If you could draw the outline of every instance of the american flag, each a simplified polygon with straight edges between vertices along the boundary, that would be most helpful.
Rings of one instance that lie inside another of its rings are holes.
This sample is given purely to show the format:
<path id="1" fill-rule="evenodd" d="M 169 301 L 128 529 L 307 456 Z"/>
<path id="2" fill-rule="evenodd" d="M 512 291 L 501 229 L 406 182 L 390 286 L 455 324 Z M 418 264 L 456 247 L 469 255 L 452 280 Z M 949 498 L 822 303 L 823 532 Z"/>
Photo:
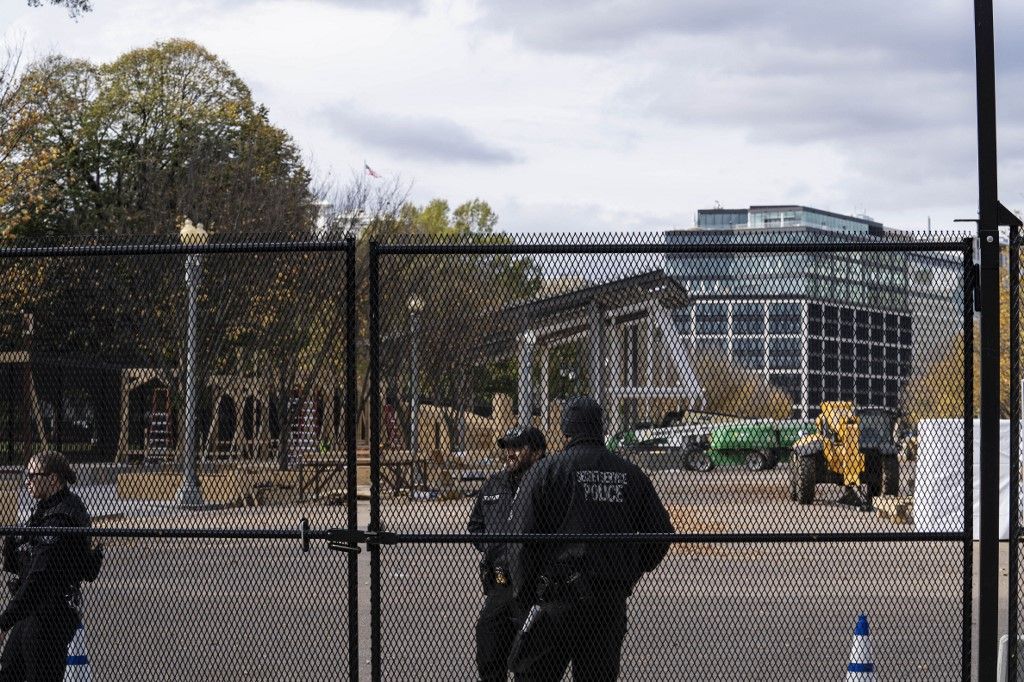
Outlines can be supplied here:
<path id="1" fill-rule="evenodd" d="M 364 160 L 364 169 L 368 175 L 374 178 L 381 178 L 382 176 L 371 168 Z"/>

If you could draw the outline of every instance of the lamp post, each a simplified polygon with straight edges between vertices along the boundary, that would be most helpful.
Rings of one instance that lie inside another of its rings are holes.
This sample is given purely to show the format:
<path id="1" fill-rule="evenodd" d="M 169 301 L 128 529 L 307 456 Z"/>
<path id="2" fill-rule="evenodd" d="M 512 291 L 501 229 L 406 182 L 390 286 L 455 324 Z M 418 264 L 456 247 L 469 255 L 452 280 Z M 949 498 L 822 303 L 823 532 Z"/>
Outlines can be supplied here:
<path id="1" fill-rule="evenodd" d="M 414 294 L 408 298 L 407 305 L 409 312 L 409 330 L 411 339 L 410 350 L 410 432 L 409 441 L 410 457 L 415 459 L 418 452 L 418 411 L 419 407 L 418 392 L 418 356 L 419 334 L 419 317 L 424 307 L 424 301 L 418 295 Z"/>
<path id="2" fill-rule="evenodd" d="M 182 508 L 194 508 L 203 506 L 203 498 L 197 475 L 196 467 L 198 443 L 198 393 L 196 363 L 198 327 L 198 305 L 197 296 L 201 278 L 201 254 L 186 254 L 185 269 L 185 280 L 187 295 L 186 341 L 185 366 L 185 422 L 183 476 L 176 500 Z M 192 221 L 186 218 L 180 230 L 180 238 L 184 245 L 201 245 L 206 243 L 208 235 L 201 223 L 193 225 Z"/>

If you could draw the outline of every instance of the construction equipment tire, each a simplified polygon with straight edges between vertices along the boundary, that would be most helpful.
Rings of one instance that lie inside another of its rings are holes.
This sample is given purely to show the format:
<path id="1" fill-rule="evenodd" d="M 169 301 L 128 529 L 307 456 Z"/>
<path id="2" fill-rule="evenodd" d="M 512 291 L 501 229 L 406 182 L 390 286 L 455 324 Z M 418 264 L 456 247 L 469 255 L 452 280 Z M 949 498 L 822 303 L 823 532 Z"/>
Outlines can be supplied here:
<path id="1" fill-rule="evenodd" d="M 747 453 L 744 460 L 746 468 L 751 471 L 761 471 L 769 468 L 768 464 L 770 460 L 770 456 L 766 451 L 758 450 L 752 450 Z"/>
<path id="2" fill-rule="evenodd" d="M 796 501 L 804 505 L 813 503 L 815 497 L 816 475 L 816 458 L 813 456 L 803 456 L 795 455 L 796 461 L 792 463 L 796 470 Z"/>
<path id="3" fill-rule="evenodd" d="M 891 496 L 899 495 L 899 460 L 895 457 L 884 457 L 881 461 L 881 482 L 880 486 L 882 495 Z"/>
<path id="4" fill-rule="evenodd" d="M 714 469 L 714 464 L 710 456 L 704 451 L 695 450 L 690 452 L 688 458 L 689 468 L 694 471 L 707 472 Z"/>

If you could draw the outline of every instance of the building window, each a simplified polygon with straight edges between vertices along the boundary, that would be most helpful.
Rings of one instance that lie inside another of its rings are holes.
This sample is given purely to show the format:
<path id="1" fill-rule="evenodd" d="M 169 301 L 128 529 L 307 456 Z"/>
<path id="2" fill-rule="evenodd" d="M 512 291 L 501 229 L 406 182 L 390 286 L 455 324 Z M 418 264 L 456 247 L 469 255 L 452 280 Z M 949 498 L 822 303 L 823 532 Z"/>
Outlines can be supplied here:
<path id="1" fill-rule="evenodd" d="M 799 338 L 782 338 L 769 338 L 769 364 L 772 369 L 799 369 L 801 366 L 801 344 Z"/>
<path id="2" fill-rule="evenodd" d="M 740 334 L 763 335 L 765 327 L 764 322 L 764 306 L 760 303 L 737 303 L 733 305 L 733 334 Z"/>
<path id="3" fill-rule="evenodd" d="M 769 332 L 773 334 L 798 334 L 801 330 L 801 312 L 799 303 L 790 302 L 788 303 L 769 303 L 768 310 Z"/>
<path id="4" fill-rule="evenodd" d="M 761 336 L 756 338 L 733 338 L 733 356 L 737 364 L 743 367 L 754 369 L 764 369 L 764 340 Z"/>
<path id="5" fill-rule="evenodd" d="M 728 334 L 728 328 L 727 309 L 725 303 L 706 303 L 698 303 L 695 307 L 695 333 L 699 335 L 716 334 Z"/>

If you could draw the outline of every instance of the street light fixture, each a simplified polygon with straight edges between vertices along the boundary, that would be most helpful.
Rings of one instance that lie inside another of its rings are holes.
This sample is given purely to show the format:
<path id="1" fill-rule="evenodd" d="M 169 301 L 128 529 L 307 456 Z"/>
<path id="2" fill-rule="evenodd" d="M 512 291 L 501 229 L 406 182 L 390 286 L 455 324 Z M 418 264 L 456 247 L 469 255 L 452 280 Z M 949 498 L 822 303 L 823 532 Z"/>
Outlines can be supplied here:
<path id="1" fill-rule="evenodd" d="M 195 508 L 203 506 L 203 498 L 197 475 L 198 425 L 198 394 L 196 361 L 198 338 L 198 305 L 197 296 L 202 274 L 202 254 L 191 253 L 186 255 L 185 268 L 185 279 L 187 299 L 185 385 L 185 420 L 183 476 L 176 500 L 182 508 Z M 191 220 L 186 218 L 179 231 L 181 241 L 185 246 L 202 245 L 207 242 L 208 234 L 201 223 L 194 225 Z"/>
<path id="2" fill-rule="evenodd" d="M 410 458 L 416 459 L 418 451 L 418 363 L 419 328 L 419 318 L 426 304 L 420 296 L 413 294 L 407 299 L 407 305 L 409 312 L 409 330 L 411 339 L 410 350 L 410 431 L 409 440 Z"/>

